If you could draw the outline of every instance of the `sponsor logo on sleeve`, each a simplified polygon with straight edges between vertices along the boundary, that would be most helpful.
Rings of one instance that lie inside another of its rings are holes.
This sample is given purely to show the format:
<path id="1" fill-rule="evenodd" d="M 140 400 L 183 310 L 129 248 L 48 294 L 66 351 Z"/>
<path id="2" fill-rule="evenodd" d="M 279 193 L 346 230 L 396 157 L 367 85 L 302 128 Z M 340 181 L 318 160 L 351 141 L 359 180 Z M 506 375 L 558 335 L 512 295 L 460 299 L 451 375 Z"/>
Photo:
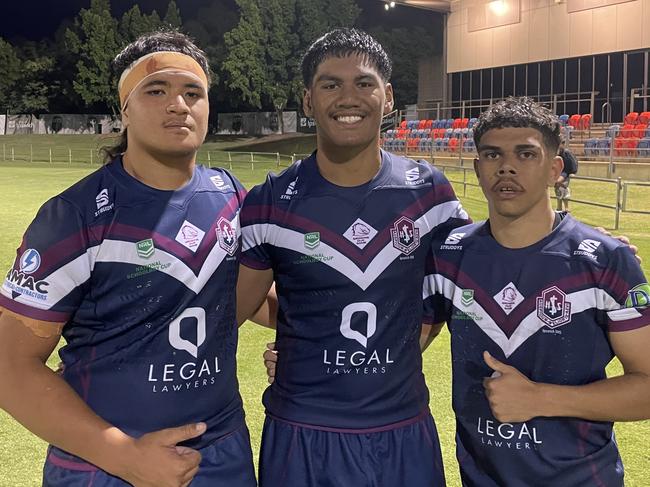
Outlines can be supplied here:
<path id="1" fill-rule="evenodd" d="M 405 171 L 405 185 L 419 185 L 424 183 L 424 179 L 420 178 L 420 168 L 416 167 Z"/>
<path id="2" fill-rule="evenodd" d="M 628 291 L 628 295 L 625 302 L 625 308 L 642 307 L 650 305 L 650 285 L 647 283 L 643 283 L 636 286 L 632 289 Z"/>
<path id="3" fill-rule="evenodd" d="M 47 298 L 49 282 L 45 280 L 37 280 L 31 275 L 39 269 L 41 264 L 41 257 L 39 252 L 35 249 L 30 248 L 23 252 L 19 260 L 18 269 L 10 269 L 7 273 L 5 277 L 4 287 L 11 291 L 12 299 L 16 299 L 19 296 L 25 296 L 40 301 L 46 301 Z"/>

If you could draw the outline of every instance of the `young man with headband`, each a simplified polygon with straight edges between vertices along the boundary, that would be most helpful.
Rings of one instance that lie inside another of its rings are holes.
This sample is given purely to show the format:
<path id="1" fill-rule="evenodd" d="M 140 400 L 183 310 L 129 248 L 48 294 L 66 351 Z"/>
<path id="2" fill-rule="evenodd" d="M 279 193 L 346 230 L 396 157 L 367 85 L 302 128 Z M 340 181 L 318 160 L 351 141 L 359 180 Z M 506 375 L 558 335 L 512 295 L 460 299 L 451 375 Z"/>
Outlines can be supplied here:
<path id="1" fill-rule="evenodd" d="M 251 451 L 236 375 L 237 324 L 235 318 L 235 286 L 238 269 L 239 234 L 238 213 L 245 190 L 228 171 L 196 165 L 196 155 L 207 133 L 209 69 L 205 55 L 184 35 L 173 32 L 147 34 L 125 48 L 115 59 L 124 129 L 119 145 L 108 150 L 111 162 L 44 204 L 26 232 L 14 264 L 2 286 L 0 298 L 0 406 L 38 436 L 51 443 L 44 471 L 44 486 L 194 486 L 251 487 L 255 485 Z M 63 335 L 67 343 L 59 352 L 65 367 L 62 378 L 44 364 Z"/>
<path id="2" fill-rule="evenodd" d="M 275 278 L 279 309 L 277 323 L 278 372 L 274 384 L 265 392 L 263 400 L 267 413 L 263 434 L 259 479 L 261 487 L 372 487 L 432 487 L 445 485 L 443 467 L 435 426 L 428 407 L 429 398 L 422 371 L 420 344 L 422 324 L 422 287 L 426 260 L 433 235 L 468 221 L 446 178 L 430 165 L 380 151 L 378 140 L 382 116 L 392 110 L 391 63 L 383 48 L 368 34 L 352 29 L 336 29 L 317 40 L 306 53 L 302 65 L 305 86 L 304 107 L 307 114 L 315 118 L 317 127 L 317 152 L 278 175 L 270 175 L 265 183 L 251 190 L 242 209 L 243 254 L 238 289 L 238 312 L 240 322 L 258 307 Z M 435 327 L 424 326 L 428 334 Z"/>
<path id="3" fill-rule="evenodd" d="M 474 167 L 489 207 L 489 220 L 455 229 L 434 245 L 425 291 L 427 313 L 436 321 L 447 321 L 451 335 L 453 374 L 453 406 L 457 421 L 457 455 L 463 483 L 466 487 L 541 486 L 583 487 L 590 486 L 623 487 L 624 473 L 613 431 L 613 422 L 640 420 L 650 418 L 650 288 L 632 251 L 625 245 L 575 220 L 567 213 L 554 213 L 548 191 L 563 170 L 562 158 L 558 156 L 559 124 L 556 115 L 529 99 L 510 99 L 493 105 L 481 115 L 473 131 L 478 153 Z M 625 369 L 623 375 L 607 378 L 605 367 L 616 355 Z"/>

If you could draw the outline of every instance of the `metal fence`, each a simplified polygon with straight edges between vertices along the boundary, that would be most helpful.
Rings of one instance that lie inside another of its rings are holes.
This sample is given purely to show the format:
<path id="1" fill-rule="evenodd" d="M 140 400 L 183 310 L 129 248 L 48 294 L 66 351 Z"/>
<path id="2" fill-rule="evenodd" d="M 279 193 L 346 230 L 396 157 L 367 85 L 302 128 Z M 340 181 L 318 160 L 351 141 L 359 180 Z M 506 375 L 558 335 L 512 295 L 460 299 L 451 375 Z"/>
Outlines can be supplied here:
<path id="1" fill-rule="evenodd" d="M 612 179 L 590 177 L 578 176 L 572 176 L 571 179 L 589 182 L 609 184 L 616 186 L 615 197 L 611 203 L 606 203 L 582 199 L 571 198 L 570 202 L 614 210 L 614 229 L 618 229 L 620 224 L 620 214 L 623 212 L 633 213 L 650 214 L 650 211 L 644 210 L 631 210 L 627 208 L 627 201 L 628 197 L 627 186 L 650 186 L 650 183 L 624 182 L 620 178 Z M 435 167 L 439 168 L 447 177 L 449 181 L 462 186 L 462 195 L 467 197 L 467 187 L 480 187 L 476 180 L 473 167 L 466 167 L 436 164 Z M 453 179 L 452 173 L 462 172 L 462 179 Z M 471 174 L 468 179 L 468 172 Z"/>

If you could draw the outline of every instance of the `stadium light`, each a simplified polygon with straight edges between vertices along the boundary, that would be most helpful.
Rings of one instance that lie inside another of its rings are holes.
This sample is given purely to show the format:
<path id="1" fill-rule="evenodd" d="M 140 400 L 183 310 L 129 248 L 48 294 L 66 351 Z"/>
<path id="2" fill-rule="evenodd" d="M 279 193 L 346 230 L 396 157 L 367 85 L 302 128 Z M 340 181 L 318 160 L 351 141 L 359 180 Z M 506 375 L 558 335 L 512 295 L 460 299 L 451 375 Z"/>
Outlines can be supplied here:
<path id="1" fill-rule="evenodd" d="M 387 2 L 384 6 L 386 11 L 388 11 L 390 7 L 388 3 Z"/>
<path id="2" fill-rule="evenodd" d="M 390 3 L 390 7 L 393 8 L 395 7 L 395 1 L 391 1 Z"/>

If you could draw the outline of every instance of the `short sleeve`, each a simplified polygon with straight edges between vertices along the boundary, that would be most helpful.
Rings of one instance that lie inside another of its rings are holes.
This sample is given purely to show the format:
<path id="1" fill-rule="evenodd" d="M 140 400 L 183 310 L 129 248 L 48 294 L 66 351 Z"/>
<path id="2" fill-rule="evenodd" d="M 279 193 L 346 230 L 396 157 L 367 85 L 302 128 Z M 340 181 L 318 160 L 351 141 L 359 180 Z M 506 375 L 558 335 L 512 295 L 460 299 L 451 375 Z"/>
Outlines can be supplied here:
<path id="1" fill-rule="evenodd" d="M 264 183 L 253 188 L 246 197 L 243 204 L 240 218 L 242 233 L 242 247 L 241 264 L 254 269 L 265 270 L 272 267 L 270 251 L 270 244 L 268 240 L 269 230 L 272 224 L 271 219 L 273 201 L 270 181 L 268 180 Z"/>
<path id="2" fill-rule="evenodd" d="M 621 332 L 640 328 L 650 324 L 650 287 L 638 262 L 630 249 L 624 246 L 620 246 L 613 251 L 610 261 L 601 281 L 601 286 L 612 299 L 604 304 L 607 315 L 607 324 L 609 332 Z"/>
<path id="3" fill-rule="evenodd" d="M 25 233 L 12 267 L 7 273 L 0 289 L 0 306 L 17 314 L 36 320 L 63 323 L 68 321 L 78 308 L 83 298 L 85 284 L 89 281 L 92 266 L 88 238 L 88 232 L 80 212 L 76 207 L 60 197 L 55 197 L 43 205 Z"/>

